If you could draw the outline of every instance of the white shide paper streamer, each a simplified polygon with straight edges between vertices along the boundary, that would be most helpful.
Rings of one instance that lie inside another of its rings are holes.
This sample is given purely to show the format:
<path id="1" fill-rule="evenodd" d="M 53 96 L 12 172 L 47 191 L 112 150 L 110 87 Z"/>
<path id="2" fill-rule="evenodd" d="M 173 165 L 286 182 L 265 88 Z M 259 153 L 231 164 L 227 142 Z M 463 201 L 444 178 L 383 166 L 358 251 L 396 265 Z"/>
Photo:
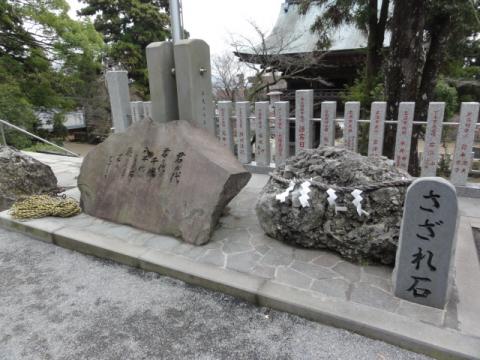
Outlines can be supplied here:
<path id="1" fill-rule="evenodd" d="M 310 198 L 308 194 L 311 192 L 310 185 L 311 187 L 311 183 L 308 181 L 306 181 L 301 184 L 301 187 L 299 200 L 303 208 L 308 207 L 310 206 L 308 201 L 309 201 Z"/>
<path id="2" fill-rule="evenodd" d="M 352 202 L 356 207 L 358 215 L 360 216 L 364 215 L 369 216 L 369 213 L 368 213 L 362 209 L 362 205 L 361 203 L 363 199 L 361 195 L 362 191 L 357 189 L 355 189 L 351 194 L 354 198 L 354 200 Z"/>
<path id="3" fill-rule="evenodd" d="M 276 200 L 277 200 L 283 203 L 285 202 L 291 191 L 292 192 L 294 190 L 295 184 L 293 181 L 290 181 L 289 187 L 282 193 L 276 195 Z"/>
<path id="4" fill-rule="evenodd" d="M 343 206 L 338 206 L 336 203 L 336 199 L 339 197 L 336 195 L 336 191 L 330 188 L 326 191 L 329 196 L 327 199 L 329 206 L 334 207 L 336 213 L 341 212 L 345 212 L 348 210 L 347 207 Z"/>

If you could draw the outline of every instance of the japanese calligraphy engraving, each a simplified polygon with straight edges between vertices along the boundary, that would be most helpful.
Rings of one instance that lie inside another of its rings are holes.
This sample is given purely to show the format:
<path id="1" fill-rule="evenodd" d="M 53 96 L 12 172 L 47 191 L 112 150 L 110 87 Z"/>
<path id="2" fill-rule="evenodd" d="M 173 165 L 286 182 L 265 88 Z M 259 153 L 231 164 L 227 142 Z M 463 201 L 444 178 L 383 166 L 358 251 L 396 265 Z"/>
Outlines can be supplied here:
<path id="1" fill-rule="evenodd" d="M 457 201 L 455 189 L 449 182 L 441 178 L 430 177 L 417 179 L 408 189 L 405 204 L 397 253 L 396 264 L 393 276 L 395 296 L 432 307 L 443 308 L 448 300 L 448 293 L 455 246 L 455 232 L 457 220 Z"/>
<path id="2" fill-rule="evenodd" d="M 147 146 L 136 150 L 131 146 L 123 153 L 119 153 L 109 157 L 107 164 L 104 171 L 104 178 L 111 176 L 118 176 L 122 179 L 128 175 L 129 182 L 136 178 L 154 179 L 158 177 L 161 178 L 169 168 L 171 169 L 170 182 L 180 183 L 181 169 L 186 153 L 182 151 L 177 154 L 175 158 L 169 164 L 168 160 L 171 149 L 167 147 L 157 154 Z"/>

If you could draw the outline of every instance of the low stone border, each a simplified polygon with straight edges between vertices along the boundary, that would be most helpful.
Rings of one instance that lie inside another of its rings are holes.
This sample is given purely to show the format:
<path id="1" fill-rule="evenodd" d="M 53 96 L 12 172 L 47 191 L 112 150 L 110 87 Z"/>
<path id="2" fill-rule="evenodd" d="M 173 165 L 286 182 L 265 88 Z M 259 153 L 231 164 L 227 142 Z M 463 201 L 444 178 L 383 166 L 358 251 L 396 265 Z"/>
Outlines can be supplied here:
<path id="1" fill-rule="evenodd" d="M 0 226 L 31 236 L 37 239 L 86 254 L 95 256 L 179 279 L 188 283 L 235 296 L 256 304 L 287 312 L 329 325 L 353 331 L 357 333 L 427 355 L 444 359 L 480 359 L 480 338 L 466 335 L 451 330 L 440 328 L 381 310 L 372 311 L 372 308 L 359 304 L 331 299 L 327 297 L 314 297 L 301 290 L 250 275 L 222 269 L 206 264 L 199 264 L 183 257 L 167 254 L 157 250 L 148 250 L 143 247 L 127 244 L 119 239 L 105 238 L 86 231 L 72 230 L 65 226 L 69 221 L 64 219 L 43 219 L 21 222 L 11 219 L 6 211 L 0 214 Z"/>

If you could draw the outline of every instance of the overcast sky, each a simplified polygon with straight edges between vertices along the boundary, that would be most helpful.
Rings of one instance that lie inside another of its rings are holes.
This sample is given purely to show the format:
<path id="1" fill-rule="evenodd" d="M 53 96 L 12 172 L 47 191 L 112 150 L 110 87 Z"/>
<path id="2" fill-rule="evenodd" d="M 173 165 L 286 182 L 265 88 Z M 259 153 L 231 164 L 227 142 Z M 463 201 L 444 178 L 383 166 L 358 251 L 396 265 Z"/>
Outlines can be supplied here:
<path id="1" fill-rule="evenodd" d="M 285 0 L 183 0 L 184 23 L 192 38 L 198 38 L 207 41 L 210 45 L 212 54 L 219 54 L 226 51 L 232 51 L 229 45 L 231 37 L 240 34 L 256 39 L 255 34 L 249 21 L 253 22 L 259 26 L 264 32 L 270 31 L 274 25 L 280 10 L 280 6 Z M 77 0 L 68 0 L 71 7 L 70 15 L 74 17 L 76 12 L 81 6 Z"/>

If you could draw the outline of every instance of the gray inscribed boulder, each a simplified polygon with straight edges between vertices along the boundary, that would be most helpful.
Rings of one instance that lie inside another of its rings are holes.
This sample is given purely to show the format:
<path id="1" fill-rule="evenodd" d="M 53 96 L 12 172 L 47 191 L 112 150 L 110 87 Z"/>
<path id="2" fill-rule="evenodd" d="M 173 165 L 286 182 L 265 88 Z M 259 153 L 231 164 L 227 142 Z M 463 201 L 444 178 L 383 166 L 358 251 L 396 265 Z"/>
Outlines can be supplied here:
<path id="1" fill-rule="evenodd" d="M 18 198 L 31 195 L 51 192 L 57 190 L 57 180 L 53 172 L 50 167 L 23 153 L 7 146 L 0 146 L 0 211 L 8 209 Z"/>
<path id="2" fill-rule="evenodd" d="M 395 259 L 406 189 L 411 180 L 407 172 L 394 167 L 385 157 L 369 158 L 340 148 L 324 147 L 319 149 L 307 150 L 287 160 L 284 166 L 277 168 L 261 193 L 256 208 L 258 219 L 265 233 L 276 239 L 308 248 L 327 249 L 338 252 L 342 257 L 353 262 L 393 264 Z M 302 181 L 313 179 L 309 195 L 309 207 L 303 207 L 299 199 Z M 361 206 L 368 214 L 359 215 L 351 192 L 356 189 L 363 190 Z M 284 193 L 289 186 L 289 181 L 295 179 L 296 186 L 283 203 L 276 198 L 276 194 Z M 329 205 L 328 196 L 326 192 L 330 187 L 336 190 L 336 205 Z"/>
<path id="3" fill-rule="evenodd" d="M 188 243 L 200 245 L 208 242 L 211 234 L 225 206 L 247 183 L 251 176 L 236 159 L 232 153 L 205 131 L 194 127 L 185 121 L 174 121 L 166 123 L 154 123 L 150 119 L 133 124 L 126 132 L 112 135 L 104 142 L 88 153 L 83 162 L 78 180 L 78 185 L 81 192 L 81 206 L 87 214 L 115 222 L 130 225 L 150 232 L 180 237 Z"/>

